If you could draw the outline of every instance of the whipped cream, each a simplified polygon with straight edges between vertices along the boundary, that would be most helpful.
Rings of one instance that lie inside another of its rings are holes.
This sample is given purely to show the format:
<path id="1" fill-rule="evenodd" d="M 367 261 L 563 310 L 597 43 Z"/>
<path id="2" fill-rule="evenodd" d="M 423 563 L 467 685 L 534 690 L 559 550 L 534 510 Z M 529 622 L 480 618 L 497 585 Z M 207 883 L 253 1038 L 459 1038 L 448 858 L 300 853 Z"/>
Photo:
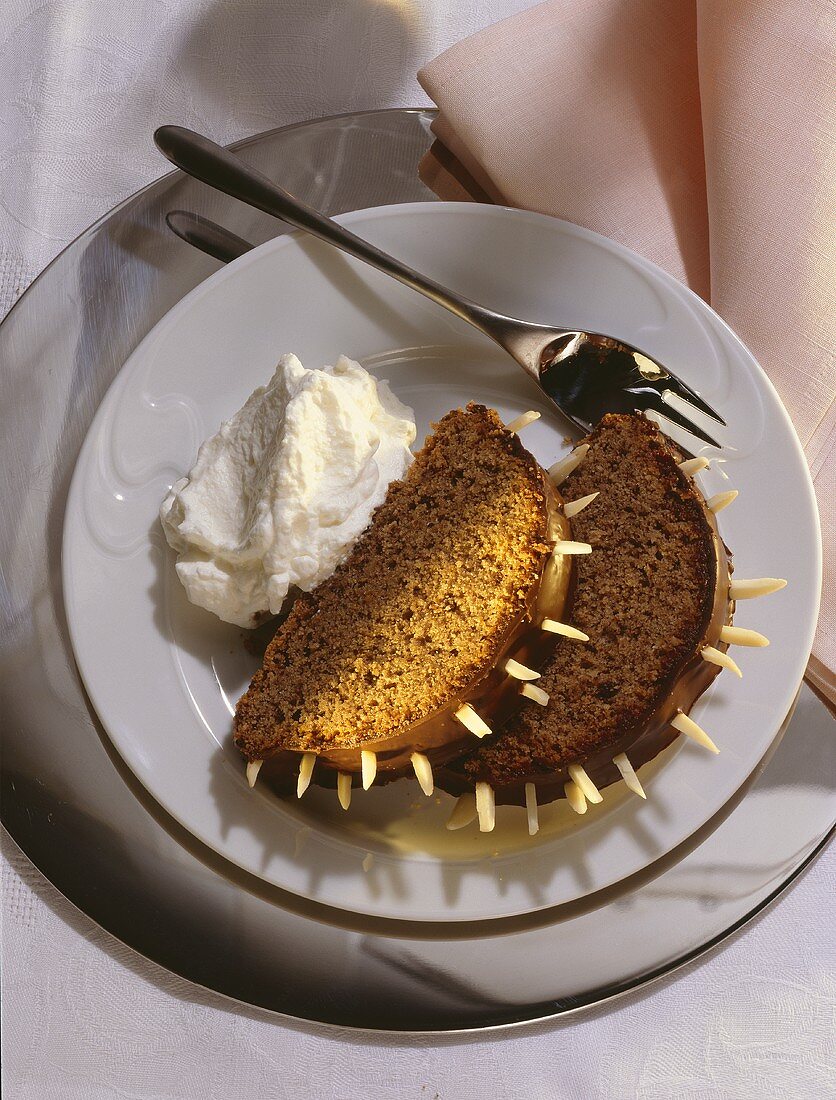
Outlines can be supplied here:
<path id="1" fill-rule="evenodd" d="M 269 384 L 255 390 L 243 407 L 200 447 L 193 469 L 173 486 L 161 504 L 160 519 L 168 542 L 178 554 L 176 570 L 190 601 L 239 626 L 252 627 L 267 616 L 280 611 L 291 585 L 308 592 L 331 574 L 369 523 L 373 511 L 383 500 L 390 482 L 403 476 L 413 458 L 409 448 L 417 435 L 412 411 L 397 400 L 385 381 L 377 381 L 357 363 L 342 355 L 333 367 L 306 369 L 295 355 L 283 355 Z"/>

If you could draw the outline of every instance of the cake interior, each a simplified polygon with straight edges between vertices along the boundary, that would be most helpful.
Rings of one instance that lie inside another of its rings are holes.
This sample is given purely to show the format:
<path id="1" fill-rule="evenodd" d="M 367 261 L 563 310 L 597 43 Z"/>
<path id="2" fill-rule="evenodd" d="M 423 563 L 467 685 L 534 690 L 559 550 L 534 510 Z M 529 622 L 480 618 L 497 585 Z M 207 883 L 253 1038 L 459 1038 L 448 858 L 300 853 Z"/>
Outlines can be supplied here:
<path id="1" fill-rule="evenodd" d="M 677 466 L 684 456 L 650 421 L 638 415 L 606 415 L 587 441 L 591 445 L 586 457 L 560 488 L 568 502 L 597 491 L 596 499 L 572 519 L 573 538 L 590 543 L 594 552 L 577 560 L 574 596 L 569 621 L 589 636 L 588 643 L 562 639 L 537 683 L 549 694 L 549 705 L 522 710 L 492 741 L 477 749 L 461 765 L 470 781 L 482 780 L 499 789 L 512 785 L 518 799 L 522 781 L 557 773 L 562 782 L 568 765 L 602 757 L 607 760 L 644 729 L 700 647 L 713 614 L 718 568 L 715 528 L 695 487 Z M 697 658 L 703 689 L 718 670 Z M 608 780 L 619 777 L 611 766 Z"/>
<path id="2" fill-rule="evenodd" d="M 532 587 L 538 583 L 547 550 L 547 514 L 542 470 L 493 411 L 475 404 L 444 416 L 402 482 L 394 482 L 366 532 L 336 572 L 312 593 L 301 596 L 267 648 L 263 667 L 238 705 L 235 740 L 249 760 L 261 759 L 278 749 L 322 753 L 335 746 L 357 746 L 394 735 L 436 711 L 474 680 L 495 658 L 506 636 L 526 613 Z"/>

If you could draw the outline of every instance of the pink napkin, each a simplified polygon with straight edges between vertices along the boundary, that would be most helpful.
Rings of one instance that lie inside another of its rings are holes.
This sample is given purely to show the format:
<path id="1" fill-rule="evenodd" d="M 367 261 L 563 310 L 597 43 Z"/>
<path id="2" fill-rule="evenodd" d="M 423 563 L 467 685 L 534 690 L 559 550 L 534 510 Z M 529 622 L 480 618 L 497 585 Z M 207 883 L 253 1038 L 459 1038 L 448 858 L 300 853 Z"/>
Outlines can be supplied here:
<path id="1" fill-rule="evenodd" d="M 810 463 L 822 519 L 826 567 L 822 610 L 807 679 L 836 705 L 836 493 L 836 366 L 834 226 L 836 222 L 836 112 L 833 8 L 826 0 L 550 0 L 459 42 L 419 72 L 418 80 L 442 112 L 433 127 L 437 140 L 421 165 L 421 176 L 442 198 L 500 202 L 558 216 L 605 234 L 650 258 L 704 297 L 742 337 L 766 369 L 791 414 Z"/>

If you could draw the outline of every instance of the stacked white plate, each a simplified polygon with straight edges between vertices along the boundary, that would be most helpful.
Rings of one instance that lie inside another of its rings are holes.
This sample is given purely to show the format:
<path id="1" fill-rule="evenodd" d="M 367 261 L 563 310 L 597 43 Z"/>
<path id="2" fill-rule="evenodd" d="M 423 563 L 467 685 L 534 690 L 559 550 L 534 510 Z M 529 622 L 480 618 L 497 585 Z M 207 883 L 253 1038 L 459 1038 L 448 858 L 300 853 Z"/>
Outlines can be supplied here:
<path id="1" fill-rule="evenodd" d="M 788 588 L 768 598 L 739 604 L 736 622 L 767 634 L 770 648 L 735 652 L 744 679 L 722 673 L 693 712 L 721 749 L 719 758 L 683 739 L 641 771 L 647 803 L 617 784 L 581 819 L 562 802 L 543 811 L 541 833 L 528 837 L 523 810 L 500 808 L 494 833 L 480 834 L 476 825 L 452 834 L 443 827 L 453 801 L 441 792 L 427 800 L 412 780 L 357 794 L 346 814 L 332 792 L 311 788 L 302 801 L 281 801 L 265 788 L 248 789 L 241 758 L 230 741 L 233 708 L 256 666 L 238 631 L 187 603 L 156 516 L 168 486 L 191 466 L 199 444 L 269 378 L 280 354 L 293 351 L 309 366 L 323 366 L 344 352 L 390 382 L 396 395 L 415 410 L 420 442 L 433 420 L 473 399 L 495 407 L 508 419 L 530 408 L 543 413 L 522 438 L 546 466 L 568 450 L 567 425 L 529 379 L 487 339 L 413 292 L 311 239 L 285 236 L 263 245 L 212 276 L 173 308 L 133 352 L 97 412 L 78 460 L 65 518 L 63 557 L 65 599 L 76 658 L 92 702 L 121 756 L 159 803 L 203 843 L 266 882 L 344 911 L 411 921 L 454 922 L 509 917 L 578 902 L 653 867 L 716 819 L 761 762 L 791 708 L 810 649 L 819 596 L 820 561 L 816 509 L 805 461 L 789 419 L 764 373 L 734 334 L 703 302 L 651 264 L 604 238 L 557 220 L 503 208 L 461 204 L 418 203 L 356 212 L 338 220 L 435 279 L 491 307 L 532 320 L 610 333 L 647 350 L 701 393 L 727 419 L 720 452 L 703 448 L 713 464 L 699 479 L 706 494 L 734 487 L 741 495 L 719 518 L 739 576 L 786 576 Z"/>

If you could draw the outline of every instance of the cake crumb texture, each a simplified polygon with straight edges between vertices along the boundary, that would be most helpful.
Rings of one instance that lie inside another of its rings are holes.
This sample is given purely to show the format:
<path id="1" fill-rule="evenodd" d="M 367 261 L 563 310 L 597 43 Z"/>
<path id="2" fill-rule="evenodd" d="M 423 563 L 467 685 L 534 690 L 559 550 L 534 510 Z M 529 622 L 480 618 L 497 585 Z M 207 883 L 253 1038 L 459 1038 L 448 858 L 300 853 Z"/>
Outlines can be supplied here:
<path id="1" fill-rule="evenodd" d="M 585 758 L 643 726 L 699 646 L 711 615 L 716 577 L 714 538 L 696 490 L 677 465 L 684 456 L 644 416 L 607 414 L 586 441 L 591 445 L 584 460 L 560 488 L 567 502 L 597 491 L 601 494 L 572 520 L 573 538 L 592 544 L 592 554 L 576 559 L 576 587 L 569 621 L 590 636 L 586 643 L 562 639 L 537 683 L 551 696 L 547 708 L 530 707 L 516 715 L 496 737 L 469 756 L 463 766 L 472 780 L 488 781 L 499 787 L 525 776 L 553 772 Z"/>
<path id="2" fill-rule="evenodd" d="M 299 597 L 267 649 L 263 665 L 238 705 L 235 722 L 235 741 L 248 759 L 259 759 L 280 748 L 320 752 L 331 746 L 348 747 L 394 735 L 448 703 L 490 665 L 508 631 L 525 611 L 528 592 L 538 582 L 547 546 L 544 474 L 516 437 L 505 430 L 497 414 L 478 404 L 445 415 L 401 482 L 393 482 L 369 527 L 334 574 L 312 593 Z"/>

